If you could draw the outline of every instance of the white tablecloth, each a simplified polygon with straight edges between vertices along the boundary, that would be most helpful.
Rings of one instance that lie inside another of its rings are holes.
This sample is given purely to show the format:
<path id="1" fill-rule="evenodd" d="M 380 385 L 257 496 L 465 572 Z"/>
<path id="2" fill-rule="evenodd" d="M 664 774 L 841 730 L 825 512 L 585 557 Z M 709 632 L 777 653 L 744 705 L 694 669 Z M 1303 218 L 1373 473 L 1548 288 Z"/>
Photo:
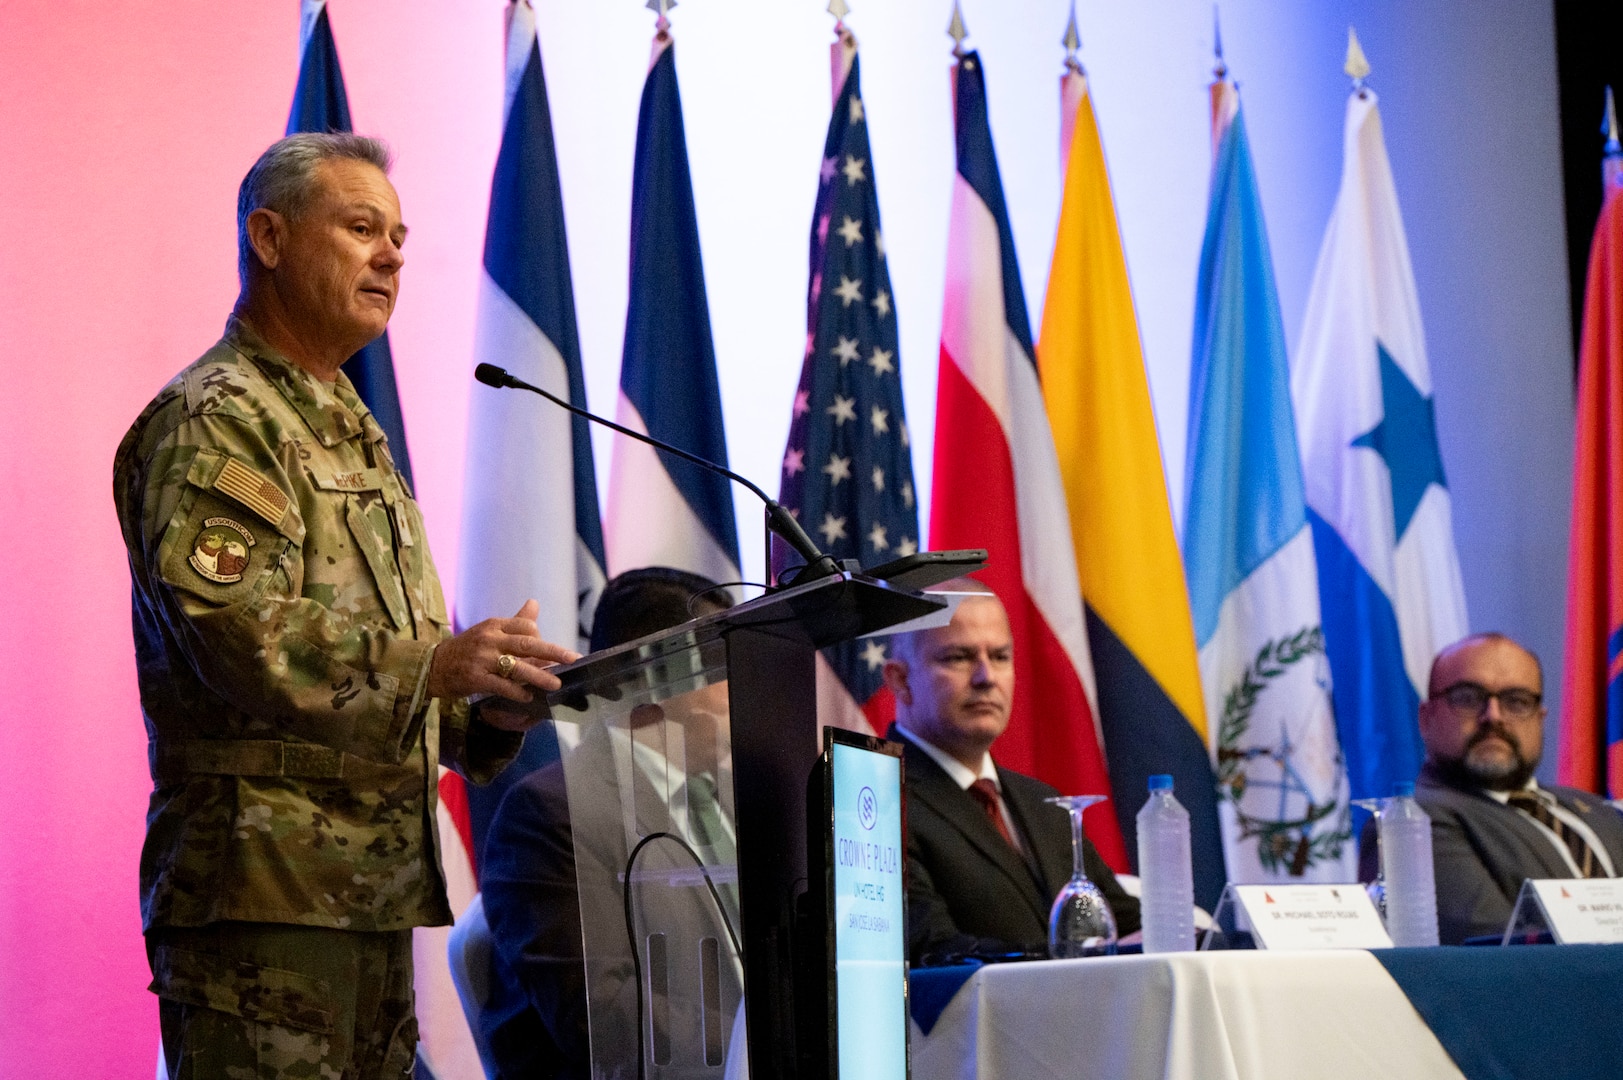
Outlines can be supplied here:
<path id="1" fill-rule="evenodd" d="M 911 1042 L 915 1080 L 1043 1080 L 1047 1078 L 1154 1080 L 1463 1080 L 1461 1073 L 1383 966 L 1364 951 L 1292 953 L 1236 951 L 1003 964 L 983 967 L 957 992 L 927 1036 L 914 1024 Z"/>

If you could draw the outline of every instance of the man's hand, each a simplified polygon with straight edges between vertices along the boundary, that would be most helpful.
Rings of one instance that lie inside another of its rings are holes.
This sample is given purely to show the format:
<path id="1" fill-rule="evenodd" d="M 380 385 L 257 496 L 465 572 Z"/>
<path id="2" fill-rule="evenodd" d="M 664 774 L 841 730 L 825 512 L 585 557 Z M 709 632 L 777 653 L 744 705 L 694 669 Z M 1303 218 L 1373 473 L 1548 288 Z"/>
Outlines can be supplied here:
<path id="1" fill-rule="evenodd" d="M 523 704 L 533 701 L 532 688 L 546 693 L 559 688 L 561 682 L 546 669 L 556 663 L 569 663 L 580 658 L 578 653 L 542 640 L 534 620 L 539 611 L 537 601 L 528 599 L 513 618 L 485 620 L 440 644 L 433 655 L 426 693 L 435 698 L 465 697 L 482 692 Z M 500 656 L 512 656 L 517 661 L 506 678 L 500 674 Z"/>

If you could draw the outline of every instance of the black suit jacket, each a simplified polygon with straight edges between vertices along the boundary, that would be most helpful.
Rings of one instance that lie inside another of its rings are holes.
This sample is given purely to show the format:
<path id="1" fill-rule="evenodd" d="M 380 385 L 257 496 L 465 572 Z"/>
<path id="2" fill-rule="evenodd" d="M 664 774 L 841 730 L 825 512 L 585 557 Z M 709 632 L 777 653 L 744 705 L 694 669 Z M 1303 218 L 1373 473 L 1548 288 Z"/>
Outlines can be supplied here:
<path id="1" fill-rule="evenodd" d="M 1520 812 L 1476 790 L 1465 790 L 1446 785 L 1427 765 L 1416 782 L 1415 798 L 1431 818 L 1440 942 L 1455 945 L 1469 937 L 1503 933 L 1525 879 L 1572 878 L 1572 873 L 1548 836 Z M 1623 816 L 1596 796 L 1570 787 L 1545 787 L 1562 806 L 1581 818 L 1600 839 L 1617 871 L 1623 872 Z M 1372 829 L 1366 829 L 1361 851 L 1361 876 L 1373 877 L 1377 868 Z"/>
<path id="2" fill-rule="evenodd" d="M 977 951 L 1046 950 L 1049 913 L 1055 896 L 1072 873 L 1071 831 L 1068 812 L 1043 800 L 1059 793 L 1047 784 L 1000 766 L 1002 793 L 1036 868 L 1002 838 L 974 797 L 964 790 L 926 753 L 892 726 L 889 737 L 905 746 L 909 954 L 915 965 L 950 954 Z M 1125 892 L 1091 843 L 1085 840 L 1084 867 L 1088 876 L 1104 893 L 1123 937 L 1140 929 L 1139 902 Z"/>
<path id="3" fill-rule="evenodd" d="M 613 882 L 624 870 L 628 849 L 617 812 L 612 827 L 582 831 L 571 823 L 569 788 L 562 763 L 553 763 L 515 782 L 502 801 L 486 838 L 481 878 L 484 907 L 493 938 L 492 989 L 480 1023 L 498 1067 L 497 1080 L 586 1080 L 592 1074 L 582 910 L 577 884 L 583 867 L 587 882 Z M 599 1050 L 635 1062 L 636 987 L 628 957 L 594 960 L 593 988 Z M 580 786 L 575 805 L 620 806 L 614 754 L 605 728 L 595 725 L 582 737 L 569 774 Z M 718 918 L 708 897 L 692 890 L 649 890 L 632 894 L 643 930 L 691 924 L 696 916 Z M 673 829 L 670 805 L 635 767 L 632 772 L 638 836 Z M 623 914 L 617 902 L 587 910 L 585 923 L 600 940 L 623 941 Z M 724 974 L 723 1031 L 730 1030 L 741 990 Z M 638 868 L 647 870 L 667 848 L 656 847 L 641 857 Z M 672 1011 L 684 1024 L 693 1021 L 680 1002 L 692 1000 L 672 998 Z M 714 921 L 711 935 L 723 939 L 722 923 Z M 675 973 L 670 984 L 687 986 Z"/>
<path id="4" fill-rule="evenodd" d="M 487 833 L 481 877 L 483 903 L 494 941 L 490 999 L 478 1019 L 498 1068 L 497 1080 L 586 1080 L 590 1071 L 584 960 L 573 841 L 562 764 L 554 761 L 510 786 Z"/>

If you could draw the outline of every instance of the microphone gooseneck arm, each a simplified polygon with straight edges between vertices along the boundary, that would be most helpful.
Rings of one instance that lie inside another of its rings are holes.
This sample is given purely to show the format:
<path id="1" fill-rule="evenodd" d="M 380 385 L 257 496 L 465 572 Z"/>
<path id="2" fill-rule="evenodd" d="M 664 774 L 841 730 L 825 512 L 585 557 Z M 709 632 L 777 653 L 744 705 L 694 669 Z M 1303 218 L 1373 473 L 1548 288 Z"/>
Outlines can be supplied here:
<path id="1" fill-rule="evenodd" d="M 786 542 L 807 561 L 797 582 L 805 582 L 837 573 L 839 568 L 831 556 L 822 553 L 806 533 L 796 518 L 752 481 L 729 469 L 664 441 L 631 429 L 573 404 L 544 389 L 519 379 L 497 365 L 480 362 L 474 373 L 477 381 L 496 388 L 513 388 L 531 391 L 572 413 L 667 452 L 696 465 L 724 476 L 746 487 L 765 504 L 767 527 Z"/>

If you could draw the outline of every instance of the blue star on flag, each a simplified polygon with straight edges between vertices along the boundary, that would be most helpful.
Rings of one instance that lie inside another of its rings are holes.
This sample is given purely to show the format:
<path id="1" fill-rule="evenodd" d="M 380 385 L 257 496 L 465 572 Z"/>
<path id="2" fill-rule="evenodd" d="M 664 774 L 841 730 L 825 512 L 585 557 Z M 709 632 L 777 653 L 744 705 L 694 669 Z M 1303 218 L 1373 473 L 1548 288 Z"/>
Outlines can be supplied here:
<path id="1" fill-rule="evenodd" d="M 1384 415 L 1376 426 L 1352 442 L 1352 446 L 1372 449 L 1386 461 L 1390 475 L 1396 539 L 1401 541 L 1428 486 L 1447 487 L 1436 434 L 1433 399 L 1422 394 L 1384 347 L 1377 341 Z"/>

